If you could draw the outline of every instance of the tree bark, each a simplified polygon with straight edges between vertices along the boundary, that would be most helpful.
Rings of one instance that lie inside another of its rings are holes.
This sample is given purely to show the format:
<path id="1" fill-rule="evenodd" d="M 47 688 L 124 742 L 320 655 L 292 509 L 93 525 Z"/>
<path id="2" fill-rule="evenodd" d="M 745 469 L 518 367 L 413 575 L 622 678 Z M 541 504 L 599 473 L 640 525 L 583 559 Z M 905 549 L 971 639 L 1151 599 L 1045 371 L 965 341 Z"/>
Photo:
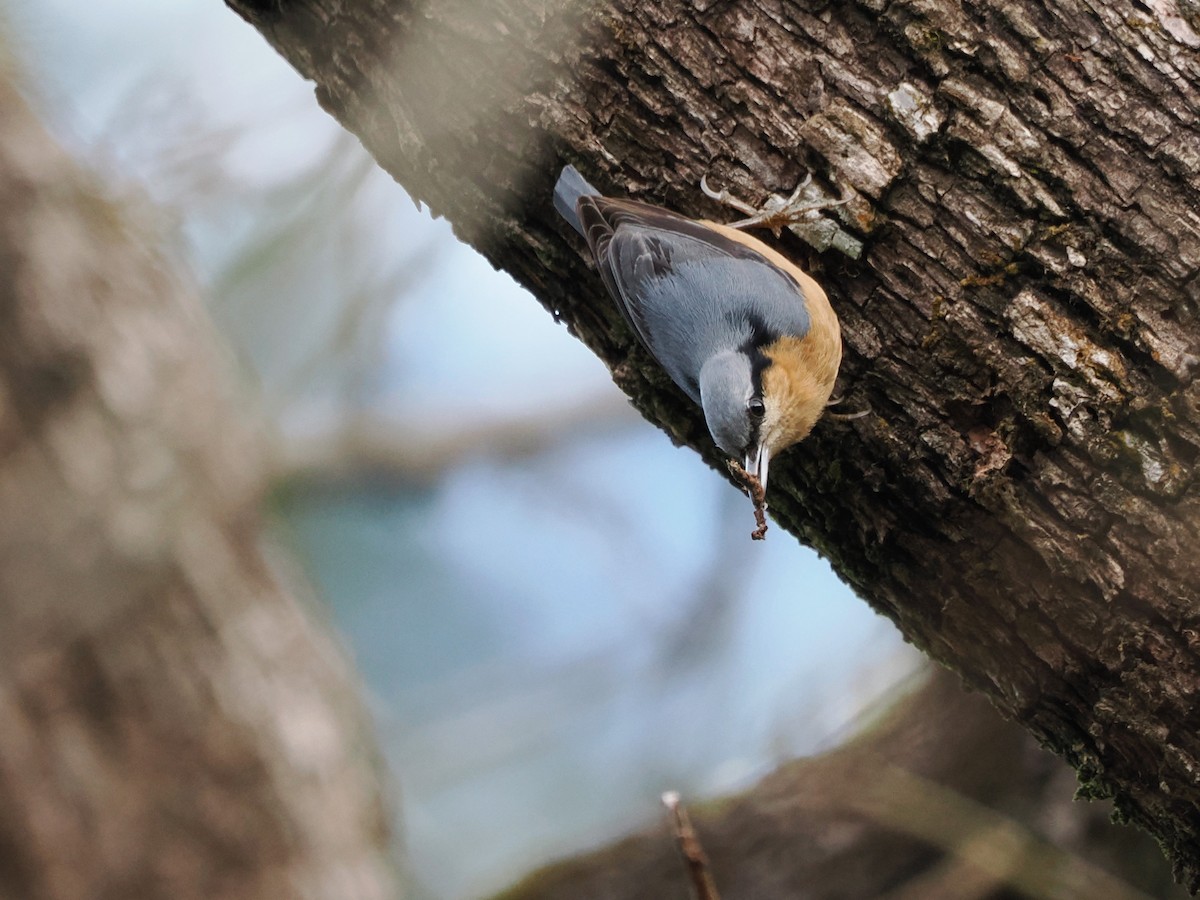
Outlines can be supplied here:
<path id="1" fill-rule="evenodd" d="M 1112 0 L 1038 2 L 706 0 L 643 2 L 311 0 L 229 0 L 316 88 L 317 97 L 412 194 L 455 223 L 458 234 L 523 283 L 603 360 L 644 415 L 720 468 L 700 415 L 640 350 L 549 203 L 560 164 L 574 161 L 600 188 L 709 218 L 726 215 L 695 190 L 702 175 L 753 200 L 789 191 L 805 172 L 854 197 L 839 216 L 867 245 L 857 264 L 831 253 L 808 260 L 841 317 L 847 350 L 840 381 L 852 407 L 871 411 L 855 423 L 825 421 L 805 443 L 772 465 L 771 506 L 777 523 L 828 556 L 842 577 L 922 649 L 948 666 L 1077 768 L 1085 796 L 1113 798 L 1117 815 L 1151 830 L 1190 889 L 1200 887 L 1200 734 L 1194 709 L 1200 680 L 1198 455 L 1200 451 L 1200 218 L 1200 41 L 1194 3 L 1151 0 L 1133 10 Z"/>
<path id="2" fill-rule="evenodd" d="M 160 249 L 149 217 L 107 196 L 56 147 L 0 70 L 0 898 L 19 900 L 363 898 L 393 898 L 396 882 L 377 762 L 354 679 L 335 644 L 276 579 L 259 546 L 260 456 L 257 437 L 235 405 L 229 371 L 194 288 Z"/>

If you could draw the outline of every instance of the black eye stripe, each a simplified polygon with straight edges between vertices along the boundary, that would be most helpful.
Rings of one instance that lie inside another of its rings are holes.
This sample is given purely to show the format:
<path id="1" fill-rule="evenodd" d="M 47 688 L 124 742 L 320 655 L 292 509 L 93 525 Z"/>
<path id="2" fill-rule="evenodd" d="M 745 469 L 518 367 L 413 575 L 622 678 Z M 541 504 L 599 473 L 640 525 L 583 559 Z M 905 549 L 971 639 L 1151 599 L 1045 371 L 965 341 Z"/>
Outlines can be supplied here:
<path id="1" fill-rule="evenodd" d="M 751 378 L 753 391 L 756 398 L 761 398 L 763 391 L 763 373 L 771 364 L 771 359 L 756 348 L 755 348 L 751 355 Z"/>

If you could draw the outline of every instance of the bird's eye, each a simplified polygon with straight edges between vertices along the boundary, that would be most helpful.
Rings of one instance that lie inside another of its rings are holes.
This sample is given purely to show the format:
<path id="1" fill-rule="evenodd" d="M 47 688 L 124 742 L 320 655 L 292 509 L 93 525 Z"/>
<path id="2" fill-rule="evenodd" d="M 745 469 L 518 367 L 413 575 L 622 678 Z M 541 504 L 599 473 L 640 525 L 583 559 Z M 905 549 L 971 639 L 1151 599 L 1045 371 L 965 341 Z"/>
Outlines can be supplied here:
<path id="1" fill-rule="evenodd" d="M 752 419 L 761 419 L 765 413 L 765 406 L 763 402 L 760 398 L 752 398 L 747 405 L 747 412 Z"/>

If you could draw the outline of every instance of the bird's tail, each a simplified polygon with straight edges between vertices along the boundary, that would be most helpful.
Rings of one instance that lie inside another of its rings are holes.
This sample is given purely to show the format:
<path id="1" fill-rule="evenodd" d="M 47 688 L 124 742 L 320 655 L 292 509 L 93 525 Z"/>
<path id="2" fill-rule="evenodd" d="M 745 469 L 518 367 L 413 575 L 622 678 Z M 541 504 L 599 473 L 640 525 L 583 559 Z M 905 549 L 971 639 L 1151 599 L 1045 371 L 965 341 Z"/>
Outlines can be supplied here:
<path id="1" fill-rule="evenodd" d="M 577 203 L 582 196 L 599 196 L 599 192 L 570 164 L 563 168 L 554 190 L 553 200 L 555 208 L 564 219 L 581 235 L 585 234 L 577 212 Z"/>

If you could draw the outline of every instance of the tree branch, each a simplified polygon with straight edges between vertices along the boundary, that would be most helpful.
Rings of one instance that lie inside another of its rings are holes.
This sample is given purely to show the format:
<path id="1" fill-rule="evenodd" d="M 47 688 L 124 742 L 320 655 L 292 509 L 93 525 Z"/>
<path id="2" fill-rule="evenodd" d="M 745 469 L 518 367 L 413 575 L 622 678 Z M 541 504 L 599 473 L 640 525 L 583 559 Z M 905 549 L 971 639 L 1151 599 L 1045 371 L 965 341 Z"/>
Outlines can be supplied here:
<path id="1" fill-rule="evenodd" d="M 875 897 L 945 900 L 1072 897 L 1141 900 L 1184 896 L 1182 889 L 1171 886 L 1150 838 L 1111 826 L 1102 806 L 1075 803 L 1064 770 L 1015 726 L 1001 721 L 982 698 L 961 693 L 950 674 L 936 672 L 871 727 L 843 746 L 817 757 L 788 763 L 745 792 L 689 810 L 704 838 L 705 854 L 725 896 L 769 900 Z M 495 900 L 654 900 L 681 895 L 679 851 L 660 825 L 601 849 L 544 868 L 497 896 Z M 1052 843 L 1019 822 L 1035 818 L 1055 837 Z"/>
<path id="2" fill-rule="evenodd" d="M 618 395 L 604 395 L 570 406 L 516 414 L 490 422 L 446 423 L 443 428 L 414 429 L 409 422 L 357 414 L 348 421 L 281 437 L 273 455 L 272 478 L 276 480 L 341 477 L 365 473 L 419 483 L 436 479 L 473 456 L 486 455 L 494 459 L 514 459 L 540 452 L 561 441 L 608 432 L 638 420 Z"/>

